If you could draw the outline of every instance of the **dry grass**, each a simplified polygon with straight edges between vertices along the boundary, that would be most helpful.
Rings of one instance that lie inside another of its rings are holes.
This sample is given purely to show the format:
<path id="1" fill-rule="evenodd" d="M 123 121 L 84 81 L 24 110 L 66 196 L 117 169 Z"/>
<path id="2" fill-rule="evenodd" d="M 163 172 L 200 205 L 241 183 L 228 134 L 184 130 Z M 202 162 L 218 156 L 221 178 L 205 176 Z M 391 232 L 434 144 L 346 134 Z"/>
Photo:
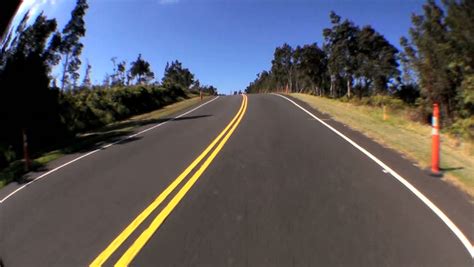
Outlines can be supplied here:
<path id="1" fill-rule="evenodd" d="M 346 103 L 335 100 L 303 94 L 292 94 L 292 96 L 305 102 L 322 112 L 327 113 L 336 120 L 345 124 L 384 145 L 400 152 L 412 160 L 418 163 L 421 168 L 428 168 L 431 158 L 431 126 L 415 122 L 408 119 L 407 115 L 404 111 L 388 110 L 388 119 L 384 122 L 381 108 Z M 441 134 L 441 166 L 445 171 L 444 179 L 455 185 L 467 193 L 474 198 L 474 145 L 470 142 L 466 141 L 462 142 L 445 134 Z"/>

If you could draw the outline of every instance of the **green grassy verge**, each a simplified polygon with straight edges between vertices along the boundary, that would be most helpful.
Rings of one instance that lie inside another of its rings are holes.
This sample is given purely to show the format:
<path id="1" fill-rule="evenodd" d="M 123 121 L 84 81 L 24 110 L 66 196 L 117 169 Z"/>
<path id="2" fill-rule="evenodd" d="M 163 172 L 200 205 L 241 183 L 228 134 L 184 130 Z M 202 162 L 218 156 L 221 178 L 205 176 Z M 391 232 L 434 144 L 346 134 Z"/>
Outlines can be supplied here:
<path id="1" fill-rule="evenodd" d="M 367 136 L 388 147 L 400 152 L 408 158 L 418 163 L 421 168 L 428 168 L 431 158 L 431 126 L 425 125 L 409 120 L 407 112 L 403 109 L 394 110 L 389 108 L 388 113 L 388 119 L 384 121 L 382 108 L 347 103 L 336 100 L 303 94 L 299 94 L 295 93 L 290 95 L 307 103 L 316 109 L 329 115 L 334 119 L 345 124 L 354 129 L 363 133 Z M 451 137 L 446 134 L 441 134 L 441 167 L 444 171 L 444 179 L 455 185 L 467 193 L 474 198 L 474 147 L 473 143 L 465 140 L 462 141 Z"/>
<path id="2" fill-rule="evenodd" d="M 189 99 L 185 99 L 151 112 L 135 116 L 123 121 L 113 123 L 94 131 L 78 135 L 69 145 L 61 149 L 52 151 L 39 155 L 32 160 L 32 169 L 39 169 L 48 163 L 67 154 L 90 150 L 99 145 L 116 140 L 127 134 L 131 133 L 138 127 L 159 122 L 171 115 L 179 111 L 201 102 L 200 98 L 195 95 L 191 95 Z M 7 168 L 0 171 L 0 188 L 13 181 L 18 180 L 25 174 L 24 165 L 22 161 L 19 160 L 11 163 Z"/>

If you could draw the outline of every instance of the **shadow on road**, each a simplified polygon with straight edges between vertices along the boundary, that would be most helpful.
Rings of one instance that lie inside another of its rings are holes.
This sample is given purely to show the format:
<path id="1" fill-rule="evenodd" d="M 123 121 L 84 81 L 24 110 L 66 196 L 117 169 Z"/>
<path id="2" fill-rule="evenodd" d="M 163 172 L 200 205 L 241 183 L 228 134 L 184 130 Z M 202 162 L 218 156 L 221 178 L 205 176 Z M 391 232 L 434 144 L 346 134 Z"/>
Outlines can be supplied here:
<path id="1" fill-rule="evenodd" d="M 152 124 L 157 124 L 162 123 L 166 121 L 176 121 L 189 120 L 202 118 L 206 117 L 210 117 L 212 115 L 200 115 L 196 116 L 188 116 L 176 118 L 170 117 L 166 118 L 154 119 L 150 119 L 131 121 L 126 121 L 121 123 L 117 123 L 109 126 L 106 126 L 98 131 L 99 132 L 115 131 L 131 127 L 140 127 Z"/>
<path id="2" fill-rule="evenodd" d="M 137 136 L 126 138 L 128 136 L 139 131 L 141 127 L 149 125 L 162 123 L 168 121 L 178 121 L 198 119 L 213 116 L 211 115 L 198 115 L 196 116 L 186 116 L 177 118 L 171 117 L 156 119 L 150 119 L 130 121 L 119 123 L 104 127 L 96 131 L 83 134 L 76 137 L 67 144 L 64 148 L 56 150 L 57 154 L 64 155 L 78 153 L 86 153 L 98 149 L 108 149 L 103 147 L 105 144 L 119 142 L 115 144 L 127 144 L 141 139 L 142 137 Z M 41 172 L 46 172 L 52 169 L 47 167 L 47 163 L 43 164 L 37 161 L 32 161 L 32 171 L 25 174 L 22 161 L 20 162 L 12 174 L 12 177 L 10 181 L 15 181 L 19 184 L 24 184 L 29 182 L 38 176 L 34 174 Z"/>

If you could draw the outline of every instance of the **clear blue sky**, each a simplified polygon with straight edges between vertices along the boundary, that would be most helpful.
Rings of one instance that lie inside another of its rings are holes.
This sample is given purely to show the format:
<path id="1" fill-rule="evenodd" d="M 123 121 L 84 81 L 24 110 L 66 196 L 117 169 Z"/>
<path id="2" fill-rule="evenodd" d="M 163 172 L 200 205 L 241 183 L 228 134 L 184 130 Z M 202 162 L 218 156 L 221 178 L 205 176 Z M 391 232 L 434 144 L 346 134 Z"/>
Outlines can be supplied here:
<path id="1" fill-rule="evenodd" d="M 89 61 L 92 66 L 92 77 L 94 82 L 102 83 L 105 73 L 112 73 L 112 57 L 129 62 L 135 59 L 140 52 L 150 63 L 157 79 L 161 79 L 166 62 L 178 59 L 200 79 L 201 84 L 215 85 L 221 93 L 242 89 L 255 79 L 257 73 L 269 68 L 275 47 L 286 42 L 293 46 L 314 42 L 322 45 L 322 30 L 329 25 L 329 12 L 333 10 L 344 18 L 348 18 L 360 26 L 370 24 L 393 44 L 399 47 L 399 37 L 407 34 L 412 12 L 420 13 L 424 1 L 418 0 L 299 0 L 293 1 L 285 0 L 103 0 L 91 0 L 89 9 L 86 16 L 87 34 L 83 41 L 85 46 L 82 57 L 83 62 Z M 75 1 L 69 0 L 26 0 L 22 10 L 32 7 L 35 11 L 44 10 L 49 17 L 56 17 L 61 28 L 68 20 Z"/>

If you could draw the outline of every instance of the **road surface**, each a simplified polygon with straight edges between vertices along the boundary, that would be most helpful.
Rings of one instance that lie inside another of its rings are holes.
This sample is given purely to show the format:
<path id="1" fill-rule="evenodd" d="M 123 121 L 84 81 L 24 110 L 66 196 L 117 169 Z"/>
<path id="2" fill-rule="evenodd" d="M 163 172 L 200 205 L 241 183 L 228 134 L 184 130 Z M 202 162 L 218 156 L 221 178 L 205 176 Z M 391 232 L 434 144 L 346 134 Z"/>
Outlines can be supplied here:
<path id="1" fill-rule="evenodd" d="M 284 98 L 269 94 L 244 96 L 222 96 L 176 119 L 113 145 L 104 147 L 43 177 L 11 195 L 20 185 L 7 187 L 1 192 L 0 253 L 4 266 L 71 266 L 129 264 L 133 266 L 473 266 L 474 262 L 466 246 L 447 224 L 424 202 L 386 170 L 333 131 Z M 434 178 L 422 177 L 423 173 L 391 151 L 376 146 L 373 152 L 382 155 L 386 164 L 409 181 L 444 211 L 467 239 L 473 241 L 474 208 L 444 183 Z M 355 136 L 360 146 L 375 147 L 374 142 Z M 51 165 L 52 169 L 81 155 L 71 155 Z M 322 121 L 333 123 L 329 118 L 321 117 Z"/>

